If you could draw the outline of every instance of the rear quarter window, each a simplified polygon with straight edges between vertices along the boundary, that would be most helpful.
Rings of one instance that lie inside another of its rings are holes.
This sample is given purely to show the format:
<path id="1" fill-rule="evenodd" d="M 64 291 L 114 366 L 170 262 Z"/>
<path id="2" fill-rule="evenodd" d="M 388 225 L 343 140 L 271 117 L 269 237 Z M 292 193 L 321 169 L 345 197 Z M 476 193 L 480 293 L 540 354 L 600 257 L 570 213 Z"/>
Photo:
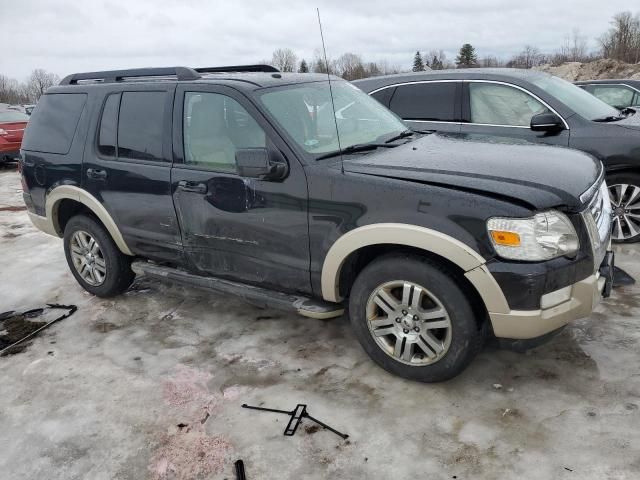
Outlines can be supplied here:
<path id="1" fill-rule="evenodd" d="M 83 93 L 75 94 L 46 94 L 41 97 L 30 119 L 22 145 L 23 150 L 60 154 L 67 154 L 70 150 L 80 117 L 86 103 L 87 95 Z"/>
<path id="2" fill-rule="evenodd" d="M 425 83 L 418 83 L 398 86 L 391 99 L 390 105 L 390 109 L 402 118 L 408 120 L 441 121 L 455 121 L 456 87 L 456 82 L 429 82 Z"/>

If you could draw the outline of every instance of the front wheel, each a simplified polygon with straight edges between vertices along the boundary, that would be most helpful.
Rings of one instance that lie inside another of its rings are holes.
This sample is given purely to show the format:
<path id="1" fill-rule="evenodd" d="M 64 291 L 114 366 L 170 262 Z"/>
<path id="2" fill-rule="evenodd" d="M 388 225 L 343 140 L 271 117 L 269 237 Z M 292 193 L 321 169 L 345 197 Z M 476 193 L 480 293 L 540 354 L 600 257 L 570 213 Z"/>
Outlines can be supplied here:
<path id="1" fill-rule="evenodd" d="M 482 346 L 482 335 L 469 300 L 452 274 L 440 265 L 422 257 L 411 255 L 391 255 L 372 262 L 358 275 L 351 292 L 349 304 L 351 324 L 361 345 L 373 360 L 388 371 L 405 378 L 426 382 L 437 382 L 450 379 L 464 370 Z"/>
<path id="2" fill-rule="evenodd" d="M 612 230 L 612 241 L 619 243 L 634 243 L 640 241 L 640 174 L 629 172 L 620 172 L 607 176 L 607 182 L 613 211 L 612 218 L 613 227 Z"/>

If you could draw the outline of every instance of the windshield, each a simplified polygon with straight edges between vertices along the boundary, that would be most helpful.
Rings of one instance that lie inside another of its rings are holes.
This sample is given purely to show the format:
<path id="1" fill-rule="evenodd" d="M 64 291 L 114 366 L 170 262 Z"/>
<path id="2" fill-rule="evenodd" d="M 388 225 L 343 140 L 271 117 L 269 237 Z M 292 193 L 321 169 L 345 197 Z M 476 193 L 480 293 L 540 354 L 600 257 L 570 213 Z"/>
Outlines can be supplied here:
<path id="1" fill-rule="evenodd" d="M 28 122 L 29 116 L 21 112 L 12 110 L 5 110 L 0 112 L 0 122 Z"/>
<path id="2" fill-rule="evenodd" d="M 335 106 L 335 121 L 334 118 L 328 82 L 317 82 L 293 85 L 267 90 L 260 95 L 260 100 L 280 125 L 307 153 L 320 155 L 357 145 L 376 142 L 393 136 L 407 130 L 406 125 L 394 114 L 375 100 L 348 82 L 331 80 Z M 336 122 L 338 126 L 340 146 L 336 134 Z"/>
<path id="3" fill-rule="evenodd" d="M 569 82 L 554 76 L 544 76 L 544 77 L 533 79 L 532 83 L 544 90 L 549 94 L 583 117 L 589 120 L 593 120 L 619 116 L 620 112 L 602 101 L 586 91 Z"/>

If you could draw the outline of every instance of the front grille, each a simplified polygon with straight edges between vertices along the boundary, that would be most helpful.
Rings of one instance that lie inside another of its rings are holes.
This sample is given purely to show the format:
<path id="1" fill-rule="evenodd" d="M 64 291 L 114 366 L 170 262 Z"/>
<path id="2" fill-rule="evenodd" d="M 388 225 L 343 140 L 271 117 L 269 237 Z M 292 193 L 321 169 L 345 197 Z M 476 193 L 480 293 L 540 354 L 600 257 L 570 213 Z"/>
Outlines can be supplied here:
<path id="1" fill-rule="evenodd" d="M 602 181 L 593 197 L 589 202 L 587 208 L 581 213 L 587 227 L 594 257 L 594 271 L 597 271 L 605 255 L 608 248 L 611 234 L 611 217 L 612 209 L 610 201 L 606 182 Z"/>

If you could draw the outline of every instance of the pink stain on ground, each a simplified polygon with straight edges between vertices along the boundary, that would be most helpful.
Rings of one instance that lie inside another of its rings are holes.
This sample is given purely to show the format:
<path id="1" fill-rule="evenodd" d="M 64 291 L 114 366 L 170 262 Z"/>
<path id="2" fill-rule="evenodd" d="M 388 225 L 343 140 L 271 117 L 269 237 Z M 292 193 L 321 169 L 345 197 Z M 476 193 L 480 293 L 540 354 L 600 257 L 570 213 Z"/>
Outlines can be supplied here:
<path id="1" fill-rule="evenodd" d="M 176 431 L 163 434 L 159 446 L 151 460 L 148 468 L 154 480 L 166 480 L 170 479 L 183 480 L 192 479 L 219 473 L 223 470 L 225 462 L 233 448 L 229 440 L 222 436 L 209 436 L 205 430 L 205 422 L 212 422 L 214 415 L 221 406 L 223 395 L 210 392 L 207 383 L 212 377 L 210 373 L 179 364 L 163 383 L 163 394 L 165 402 L 179 413 L 184 420 L 185 426 Z"/>
<path id="2" fill-rule="evenodd" d="M 207 383 L 213 376 L 207 372 L 204 372 L 194 368 L 182 365 L 178 365 L 175 369 L 173 375 L 163 382 L 163 392 L 164 398 L 167 404 L 173 407 L 199 407 L 211 414 L 214 409 L 218 406 L 219 400 L 217 396 L 209 391 Z"/>
<path id="3" fill-rule="evenodd" d="M 231 443 L 222 436 L 209 436 L 202 432 L 192 432 L 178 433 L 174 435 L 165 435 L 161 445 L 152 459 L 149 467 L 153 480 L 164 480 L 169 478 L 179 480 L 190 480 L 221 472 L 224 467 L 225 459 L 232 449 Z"/>

